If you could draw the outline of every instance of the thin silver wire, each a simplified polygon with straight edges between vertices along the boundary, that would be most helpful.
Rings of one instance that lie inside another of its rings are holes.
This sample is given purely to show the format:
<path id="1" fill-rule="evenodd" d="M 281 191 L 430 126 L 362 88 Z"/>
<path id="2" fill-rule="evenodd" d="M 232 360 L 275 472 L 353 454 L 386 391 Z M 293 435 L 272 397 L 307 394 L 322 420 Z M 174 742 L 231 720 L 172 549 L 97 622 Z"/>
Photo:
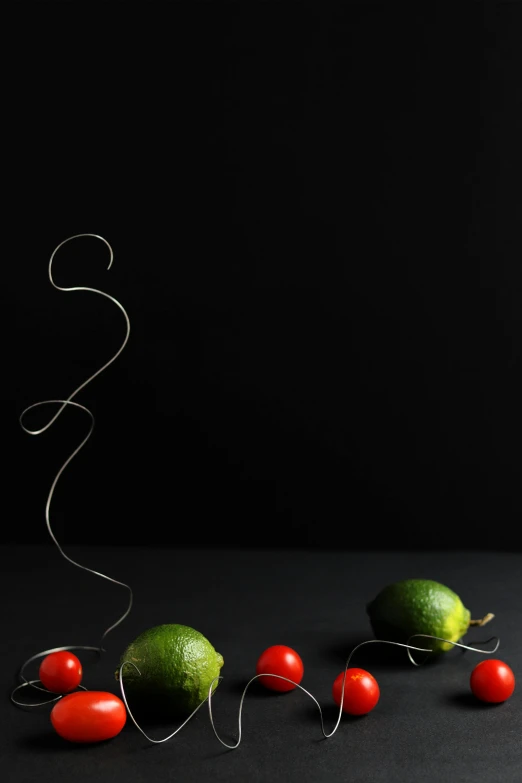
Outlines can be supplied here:
<path id="1" fill-rule="evenodd" d="M 338 717 L 333 729 L 327 734 L 325 727 L 322 709 L 317 699 L 307 690 L 298 683 L 284 676 L 268 673 L 258 674 L 251 678 L 244 688 L 240 701 L 238 717 L 238 738 L 235 744 L 229 744 L 220 737 L 216 727 L 212 712 L 212 696 L 215 692 L 214 683 L 218 683 L 223 680 L 223 676 L 219 675 L 214 678 L 209 687 L 209 694 L 185 720 L 179 727 L 166 737 L 161 739 L 153 739 L 143 730 L 134 717 L 128 703 L 123 683 L 123 667 L 130 664 L 141 674 L 139 669 L 132 661 L 123 661 L 119 669 L 119 680 L 121 693 L 130 717 L 136 727 L 146 739 L 155 744 L 160 744 L 169 740 L 181 730 L 204 704 L 208 701 L 209 717 L 215 736 L 222 745 L 228 749 L 233 750 L 239 746 L 242 739 L 242 715 L 245 698 L 249 687 L 255 680 L 261 677 L 273 677 L 291 683 L 312 699 L 318 708 L 323 738 L 327 739 L 333 736 L 338 729 L 342 716 L 344 697 L 344 688 L 347 672 L 354 653 L 361 647 L 367 644 L 388 644 L 406 648 L 410 661 L 416 666 L 422 665 L 412 658 L 410 650 L 414 650 L 433 654 L 433 649 L 419 647 L 409 644 L 412 638 L 419 636 L 425 638 L 442 641 L 464 649 L 485 654 L 492 654 L 498 649 L 500 642 L 496 636 L 476 644 L 486 644 L 496 639 L 496 644 L 492 650 L 486 650 L 426 634 L 414 634 L 406 644 L 388 640 L 373 639 L 364 641 L 353 648 L 346 662 L 343 677 Z"/>
<path id="2" fill-rule="evenodd" d="M 409 649 L 407 651 L 408 656 L 413 665 L 419 666 L 430 656 L 427 656 L 420 662 L 415 661 L 411 654 L 410 650 L 416 648 L 409 646 L 409 642 L 413 639 L 419 637 L 432 639 L 452 644 L 452 645 L 460 648 L 488 654 L 496 652 L 499 646 L 500 641 L 497 637 L 493 636 L 486 640 L 474 642 L 477 644 L 487 644 L 495 640 L 497 641 L 493 650 L 482 650 L 457 642 L 447 640 L 441 637 L 418 633 L 416 633 L 409 637 L 408 644 Z"/>
<path id="3" fill-rule="evenodd" d="M 130 321 L 126 311 L 119 301 L 110 295 L 100 290 L 84 286 L 60 287 L 54 282 L 52 270 L 55 256 L 58 250 L 69 241 L 82 237 L 91 237 L 101 240 L 108 248 L 110 257 L 107 269 L 111 268 L 114 258 L 112 247 L 102 236 L 90 233 L 81 233 L 69 237 L 56 246 L 50 257 L 48 269 L 49 280 L 55 289 L 66 292 L 83 291 L 99 294 L 114 303 L 122 312 L 125 320 L 126 332 L 123 342 L 117 352 L 100 368 L 72 392 L 66 400 L 48 400 L 36 403 L 25 408 L 19 418 L 20 425 L 27 434 L 36 436 L 43 433 L 51 427 L 67 406 L 72 406 L 88 414 L 90 418 L 90 427 L 87 435 L 61 466 L 52 483 L 47 499 L 45 510 L 46 525 L 50 536 L 60 553 L 68 562 L 81 569 L 123 587 L 129 591 L 129 601 L 127 609 L 121 617 L 104 631 L 98 647 L 84 646 L 69 646 L 52 648 L 32 656 L 24 662 L 19 671 L 19 676 L 23 683 L 15 688 L 11 695 L 12 701 L 20 706 L 42 706 L 40 705 L 26 705 L 14 699 L 14 694 L 22 687 L 30 685 L 39 690 L 50 692 L 36 684 L 39 680 L 28 681 L 24 674 L 26 667 L 35 660 L 56 651 L 77 650 L 94 651 L 100 654 L 105 651 L 103 642 L 107 635 L 119 625 L 128 615 L 131 610 L 133 601 L 133 593 L 130 586 L 107 575 L 78 563 L 66 554 L 59 543 L 52 529 L 50 521 L 50 507 L 56 486 L 65 469 L 86 443 L 90 437 L 94 428 L 95 419 L 91 411 L 83 405 L 73 401 L 74 397 L 117 359 L 127 344 L 130 334 Z M 27 413 L 35 408 L 51 404 L 61 406 L 52 418 L 40 429 L 31 430 L 23 424 L 23 420 Z M 47 704 L 58 699 L 50 699 Z"/>
<path id="4" fill-rule="evenodd" d="M 23 684 L 27 685 L 29 681 L 27 679 L 24 674 L 25 668 L 37 659 L 46 657 L 48 655 L 55 652 L 80 650 L 87 651 L 100 652 L 100 647 L 84 646 L 66 646 L 64 647 L 56 647 L 37 653 L 26 660 L 20 669 L 18 676 L 23 680 Z M 40 688 L 36 685 L 32 685 L 37 689 L 45 692 L 49 692 L 47 688 L 44 687 Z M 33 683 L 40 681 L 38 680 L 34 680 Z"/>
<path id="5" fill-rule="evenodd" d="M 119 301 L 105 292 L 89 287 L 78 286 L 65 288 L 55 285 L 52 274 L 52 264 L 57 251 L 67 242 L 80 237 L 91 237 L 101 240 L 110 251 L 109 270 L 114 258 L 112 247 L 101 235 L 88 233 L 72 235 L 60 243 L 54 250 L 50 258 L 48 272 L 51 284 L 59 291 L 85 291 L 98 294 L 112 301 L 123 313 L 126 325 L 126 335 L 118 351 L 105 364 L 73 391 L 66 400 L 49 400 L 35 403 L 24 410 L 19 419 L 21 427 L 29 435 L 39 435 L 49 429 L 69 404 L 87 413 L 91 421 L 87 435 L 62 465 L 52 483 L 48 496 L 45 509 L 46 524 L 49 534 L 62 556 L 73 565 L 129 590 L 129 604 L 123 615 L 103 632 L 99 647 L 74 645 L 51 648 L 33 655 L 24 662 L 19 671 L 19 676 L 22 681 L 11 693 L 11 701 L 19 707 L 38 707 L 61 700 L 63 694 L 54 695 L 51 699 L 37 703 L 22 702 L 15 698 L 15 693 L 29 686 L 46 693 L 52 692 L 42 687 L 39 679 L 28 680 L 24 674 L 25 669 L 33 662 L 54 652 L 80 650 L 101 653 L 105 651 L 102 643 L 106 636 L 126 618 L 131 610 L 133 601 L 133 593 L 130 586 L 109 576 L 76 562 L 65 553 L 54 534 L 50 522 L 50 506 L 57 483 L 66 467 L 85 445 L 92 433 L 95 421 L 93 414 L 84 406 L 72 400 L 89 383 L 117 359 L 125 347 L 130 335 L 130 323 L 127 313 Z M 326 733 L 321 706 L 315 697 L 298 683 L 280 675 L 267 673 L 253 676 L 244 688 L 240 702 L 238 718 L 238 739 L 234 745 L 227 744 L 218 734 L 212 713 L 212 694 L 223 677 L 219 675 L 211 681 L 208 695 L 177 729 L 163 739 L 153 739 L 140 727 L 133 715 L 128 703 L 123 684 L 123 667 L 130 664 L 141 674 L 134 662 L 126 661 L 121 664 L 119 674 L 120 689 L 129 715 L 134 724 L 147 740 L 155 744 L 164 743 L 177 734 L 192 718 L 204 704 L 208 701 L 209 717 L 215 736 L 222 745 L 231 750 L 238 748 L 242 738 L 242 712 L 247 690 L 258 677 L 274 677 L 291 683 L 313 700 L 319 711 L 322 735 L 326 739 L 334 735 L 340 724 L 344 699 L 344 685 L 350 662 L 355 652 L 363 645 L 373 643 L 389 644 L 406 648 L 410 661 L 416 666 L 421 666 L 420 662 L 415 661 L 410 650 L 432 653 L 433 649 L 414 646 L 408 643 L 414 638 L 419 637 L 442 641 L 464 649 L 488 654 L 496 652 L 500 643 L 498 639 L 493 650 L 484 650 L 426 634 L 413 634 L 406 644 L 387 640 L 372 639 L 360 643 L 350 653 L 344 669 L 338 718 L 331 732 Z M 23 418 L 31 410 L 49 403 L 62 406 L 45 426 L 37 430 L 31 430 L 24 425 Z M 493 637 L 477 644 L 486 644 L 497 638 Z M 80 683 L 79 688 L 88 690 Z"/>
<path id="6" fill-rule="evenodd" d="M 65 694 L 61 694 L 55 695 L 55 697 L 42 702 L 34 703 L 23 702 L 14 698 L 14 694 L 19 690 L 25 687 L 30 686 L 38 690 L 48 693 L 52 693 L 52 692 L 35 684 L 42 682 L 38 679 L 25 681 L 24 682 L 15 687 L 11 694 L 11 701 L 17 706 L 30 708 L 43 706 L 59 701 Z M 84 686 L 80 684 L 76 687 L 85 691 L 89 690 Z"/>

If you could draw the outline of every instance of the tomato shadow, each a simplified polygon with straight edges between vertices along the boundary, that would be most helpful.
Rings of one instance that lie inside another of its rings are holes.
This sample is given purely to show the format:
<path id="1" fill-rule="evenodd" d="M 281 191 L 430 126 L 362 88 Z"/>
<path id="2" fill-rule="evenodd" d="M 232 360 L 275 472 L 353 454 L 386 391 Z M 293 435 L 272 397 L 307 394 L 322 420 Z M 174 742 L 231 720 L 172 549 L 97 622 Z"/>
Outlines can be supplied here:
<path id="1" fill-rule="evenodd" d="M 463 691 L 446 697 L 445 701 L 456 706 L 470 709 L 487 710 L 494 709 L 502 705 L 500 703 L 489 703 L 481 701 L 474 696 L 471 692 L 465 692 Z"/>
<path id="2" fill-rule="evenodd" d="M 239 681 L 234 682 L 227 685 L 227 691 L 241 697 L 247 687 L 245 698 L 245 702 L 251 699 L 256 700 L 270 698 L 278 698 L 286 696 L 286 692 L 276 691 L 265 686 L 261 682 L 261 678 L 259 678 L 249 684 L 249 680 Z"/>
<path id="3" fill-rule="evenodd" d="M 339 707 L 334 704 L 328 704 L 324 705 L 321 705 L 321 710 L 325 732 L 328 733 L 332 730 L 336 723 L 339 715 Z M 303 717 L 308 723 L 312 723 L 317 726 L 322 739 L 321 728 L 321 715 L 318 708 L 310 703 L 308 703 L 303 708 Z M 352 716 L 346 715 L 349 719 Z"/>
<path id="4" fill-rule="evenodd" d="M 63 739 L 55 731 L 50 731 L 25 736 L 16 740 L 17 744 L 26 750 L 47 752 L 51 751 L 68 752 L 81 750 L 87 747 L 84 743 L 73 743 Z"/>
<path id="5" fill-rule="evenodd" d="M 367 719 L 369 715 L 362 715 L 356 716 L 343 712 L 339 722 L 339 707 L 333 703 L 326 705 L 321 705 L 322 723 L 321 722 L 321 716 L 317 708 L 309 704 L 303 711 L 303 721 L 315 726 L 317 730 L 317 736 L 315 741 L 322 742 L 330 738 L 323 735 L 323 729 L 327 736 L 334 732 L 334 736 L 342 723 L 357 723 Z"/>

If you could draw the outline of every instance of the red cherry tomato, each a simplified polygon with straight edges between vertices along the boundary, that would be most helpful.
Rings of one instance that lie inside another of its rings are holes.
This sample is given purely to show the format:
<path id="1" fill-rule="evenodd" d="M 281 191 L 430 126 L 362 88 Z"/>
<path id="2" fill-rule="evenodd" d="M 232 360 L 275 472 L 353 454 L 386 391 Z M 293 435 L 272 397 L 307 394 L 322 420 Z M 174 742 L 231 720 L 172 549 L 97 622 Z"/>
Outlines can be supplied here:
<path id="1" fill-rule="evenodd" d="M 126 722 L 127 713 L 124 702 L 117 696 L 111 693 L 99 691 L 79 691 L 65 696 L 54 705 L 50 715 L 52 724 L 57 733 L 67 741 L 79 743 L 94 743 L 112 738 L 121 732 Z"/>
<path id="2" fill-rule="evenodd" d="M 346 677 L 344 687 L 344 697 L 342 711 L 352 715 L 363 715 L 369 713 L 376 705 L 380 696 L 380 690 L 377 682 L 373 676 L 365 670 L 358 668 L 349 668 L 346 672 Z M 344 674 L 344 671 L 338 675 L 333 684 L 332 693 L 335 703 L 339 706 L 341 702 L 342 687 Z"/>
<path id="3" fill-rule="evenodd" d="M 490 703 L 499 703 L 508 699 L 513 693 L 515 686 L 515 677 L 511 668 L 503 662 L 497 659 L 487 659 L 477 664 L 471 674 L 470 681 L 470 685 L 472 692 L 479 700 Z"/>
<path id="4" fill-rule="evenodd" d="M 286 692 L 295 689 L 296 685 L 293 683 L 299 684 L 303 677 L 304 671 L 304 667 L 302 659 L 296 651 L 289 647 L 284 645 L 275 645 L 266 649 L 260 656 L 256 665 L 256 675 L 273 674 L 290 679 L 292 682 L 274 677 L 259 677 L 259 682 L 268 689 L 280 692 Z"/>
<path id="5" fill-rule="evenodd" d="M 71 651 L 58 651 L 49 654 L 42 661 L 39 668 L 39 678 L 44 687 L 54 693 L 68 693 L 76 689 L 80 683 L 83 675 L 82 666 L 80 660 Z"/>

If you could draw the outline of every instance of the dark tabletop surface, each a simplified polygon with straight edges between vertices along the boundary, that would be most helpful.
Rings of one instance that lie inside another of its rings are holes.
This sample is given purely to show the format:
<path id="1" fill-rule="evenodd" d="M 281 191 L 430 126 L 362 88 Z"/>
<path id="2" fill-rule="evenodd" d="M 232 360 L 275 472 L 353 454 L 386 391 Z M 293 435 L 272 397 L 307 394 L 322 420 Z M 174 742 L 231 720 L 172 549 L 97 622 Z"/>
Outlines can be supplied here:
<path id="1" fill-rule="evenodd" d="M 380 683 L 381 697 L 374 711 L 360 719 L 343 716 L 334 736 L 323 739 L 318 707 L 300 690 L 274 695 L 255 682 L 248 690 L 243 707 L 242 738 L 238 749 L 228 751 L 214 735 L 206 703 L 177 735 L 160 745 L 149 742 L 129 719 L 119 736 L 98 745 L 77 746 L 60 739 L 51 726 L 48 706 L 30 710 L 13 705 L 10 699 L 20 665 L 35 653 L 60 645 L 98 645 L 102 632 L 123 614 L 127 605 L 127 590 L 67 563 L 54 545 L 0 548 L 0 576 L 4 601 L 2 733 L 2 779 L 16 783 L 60 780 L 133 783 L 154 780 L 205 781 L 391 781 L 518 783 L 522 780 L 522 689 L 518 683 L 512 698 L 500 705 L 483 705 L 470 694 L 469 679 L 473 667 L 488 655 L 454 648 L 435 663 L 413 667 L 405 651 L 385 645 L 366 645 L 356 652 L 350 664 L 370 670 Z M 121 693 L 113 675 L 123 648 L 143 630 L 161 623 L 183 623 L 203 632 L 224 657 L 223 680 L 211 704 L 218 735 L 229 744 L 237 742 L 240 699 L 261 652 L 272 644 L 287 644 L 299 652 L 306 666 L 302 684 L 321 704 L 327 733 L 334 727 L 338 713 L 331 696 L 331 686 L 356 644 L 373 637 L 365 605 L 387 583 L 408 577 L 432 578 L 454 588 L 475 617 L 494 611 L 495 617 L 486 627 L 472 629 L 463 641 L 469 645 L 496 636 L 501 642 L 494 656 L 509 664 L 522 684 L 522 554 L 498 552 L 355 552 L 290 550 L 181 550 L 123 547 L 63 547 L 68 556 L 85 566 L 132 586 L 135 604 L 126 619 L 106 637 L 103 655 L 78 653 L 84 666 L 83 684 L 90 689 Z M 169 735 L 177 726 L 150 719 L 144 728 L 155 740 Z M 28 677 L 37 677 L 34 666 L 26 671 Z"/>

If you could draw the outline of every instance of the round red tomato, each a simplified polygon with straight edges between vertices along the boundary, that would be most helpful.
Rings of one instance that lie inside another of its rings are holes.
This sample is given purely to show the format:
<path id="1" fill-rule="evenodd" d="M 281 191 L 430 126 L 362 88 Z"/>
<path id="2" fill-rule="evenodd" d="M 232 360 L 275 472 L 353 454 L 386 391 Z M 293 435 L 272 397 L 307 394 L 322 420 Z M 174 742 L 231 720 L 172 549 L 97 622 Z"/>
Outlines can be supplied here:
<path id="1" fill-rule="evenodd" d="M 373 676 L 368 671 L 358 668 L 349 668 L 346 672 L 346 677 L 344 687 L 344 695 L 342 711 L 352 715 L 363 715 L 369 713 L 376 705 L 380 696 L 380 690 L 377 682 Z M 333 684 L 332 693 L 335 703 L 339 706 L 341 703 L 341 699 L 344 671 L 338 675 Z"/>
<path id="2" fill-rule="evenodd" d="M 124 702 L 117 696 L 111 693 L 99 691 L 79 691 L 65 696 L 56 703 L 51 712 L 51 721 L 54 728 L 61 737 L 71 742 L 82 743 L 94 743 L 112 738 L 121 732 L 126 722 L 126 708 Z"/>
<path id="3" fill-rule="evenodd" d="M 477 664 L 471 674 L 470 681 L 470 685 L 472 692 L 479 700 L 490 703 L 499 703 L 508 699 L 513 693 L 515 686 L 515 677 L 511 668 L 503 662 L 497 659 L 487 659 Z"/>
<path id="4" fill-rule="evenodd" d="M 259 681 L 268 689 L 280 692 L 286 692 L 295 689 L 296 684 L 300 684 L 304 673 L 304 667 L 302 659 L 296 651 L 289 647 L 284 645 L 273 645 L 265 650 L 260 656 L 257 662 L 256 669 L 256 675 L 267 674 L 272 674 L 287 678 L 293 681 L 292 683 L 277 677 L 259 677 Z"/>
<path id="5" fill-rule="evenodd" d="M 68 693 L 76 689 L 81 682 L 83 673 L 80 660 L 71 651 L 59 651 L 48 654 L 42 661 L 39 668 L 39 678 L 44 687 L 54 693 Z"/>

